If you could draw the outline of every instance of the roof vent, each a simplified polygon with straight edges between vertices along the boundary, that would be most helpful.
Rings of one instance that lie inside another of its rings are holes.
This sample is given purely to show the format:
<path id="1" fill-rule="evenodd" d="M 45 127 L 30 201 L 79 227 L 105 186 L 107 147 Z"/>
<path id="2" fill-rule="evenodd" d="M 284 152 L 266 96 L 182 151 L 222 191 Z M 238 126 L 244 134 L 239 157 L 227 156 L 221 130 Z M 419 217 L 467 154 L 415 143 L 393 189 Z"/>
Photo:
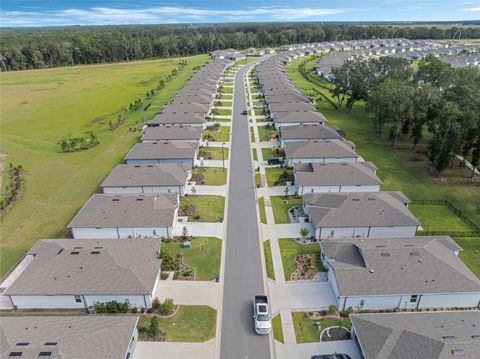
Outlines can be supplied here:
<path id="1" fill-rule="evenodd" d="M 17 341 L 16 346 L 28 346 L 29 344 L 29 342 L 18 342 Z"/>
<path id="2" fill-rule="evenodd" d="M 465 352 L 464 349 L 452 349 L 452 354 L 455 356 L 465 356 Z"/>
<path id="3" fill-rule="evenodd" d="M 41 357 L 49 357 L 53 354 L 52 353 L 51 351 L 46 352 L 48 351 L 44 351 L 40 352 L 38 356 Z"/>
<path id="4" fill-rule="evenodd" d="M 113 198 L 112 201 L 117 202 L 119 201 L 119 198 Z"/>
<path id="5" fill-rule="evenodd" d="M 134 165 L 134 168 L 140 168 L 142 166 L 138 165 Z"/>
<path id="6" fill-rule="evenodd" d="M 23 353 L 24 352 L 10 352 L 9 355 L 9 357 L 21 357 Z"/>
<path id="7" fill-rule="evenodd" d="M 80 252 L 78 251 L 71 251 L 70 254 L 73 255 L 79 255 Z"/>
<path id="8" fill-rule="evenodd" d="M 360 201 L 360 198 L 353 198 L 352 201 Z"/>
<path id="9" fill-rule="evenodd" d="M 370 273 L 374 273 L 374 270 L 372 269 L 369 270 Z"/>
<path id="10" fill-rule="evenodd" d="M 421 254 L 417 251 L 411 251 L 410 254 L 412 256 L 418 256 Z"/>
<path id="11" fill-rule="evenodd" d="M 90 254 L 92 255 L 96 255 L 100 254 L 100 251 L 91 251 Z"/>
<path id="12" fill-rule="evenodd" d="M 57 344 L 57 342 L 47 342 L 46 341 L 45 346 L 56 346 Z"/>
<path id="13" fill-rule="evenodd" d="M 143 201 L 143 198 L 137 198 L 136 201 Z"/>
<path id="14" fill-rule="evenodd" d="M 446 335 L 442 337 L 444 340 L 448 340 L 455 339 L 455 336 L 453 335 Z"/>
<path id="15" fill-rule="evenodd" d="M 390 253 L 386 252 L 382 252 L 381 255 L 383 257 L 389 257 L 392 255 Z"/>

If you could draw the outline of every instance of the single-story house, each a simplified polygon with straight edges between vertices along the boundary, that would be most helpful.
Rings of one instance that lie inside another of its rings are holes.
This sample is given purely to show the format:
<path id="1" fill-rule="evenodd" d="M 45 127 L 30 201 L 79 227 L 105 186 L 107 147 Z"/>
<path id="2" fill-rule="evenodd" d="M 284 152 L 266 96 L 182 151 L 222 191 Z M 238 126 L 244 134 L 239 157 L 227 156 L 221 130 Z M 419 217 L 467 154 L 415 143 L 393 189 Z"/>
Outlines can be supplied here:
<path id="1" fill-rule="evenodd" d="M 191 166 L 182 164 L 170 163 L 165 163 L 161 164 L 118 164 L 106 178 L 101 185 L 103 193 L 163 193 L 176 193 L 183 195 L 186 184 L 191 175 Z"/>
<path id="2" fill-rule="evenodd" d="M 143 131 L 142 142 L 189 142 L 195 144 L 199 144 L 202 134 L 202 128 L 200 127 L 178 125 L 174 125 L 170 126 L 146 127 Z"/>
<path id="3" fill-rule="evenodd" d="M 399 358 L 418 359 L 445 359 L 449 358 L 478 359 L 480 351 L 480 311 L 462 311 L 430 312 L 379 313 L 365 314 L 353 314 L 349 316 L 352 322 L 352 336 L 359 345 L 363 359 Z"/>
<path id="4" fill-rule="evenodd" d="M 350 141 L 336 140 L 312 140 L 308 141 L 286 142 L 285 149 L 286 165 L 291 166 L 297 163 L 335 162 L 357 162 L 359 156 L 355 153 L 354 146 Z"/>
<path id="5" fill-rule="evenodd" d="M 200 127 L 203 130 L 206 126 L 206 114 L 202 114 L 197 112 L 184 112 L 180 113 L 179 112 L 175 113 L 162 113 L 158 115 L 152 120 L 146 123 L 144 127 L 153 127 L 165 125 L 188 125 L 196 127 Z M 196 96 L 195 94 L 191 96 Z"/>
<path id="6" fill-rule="evenodd" d="M 294 182 L 297 194 L 302 195 L 308 193 L 331 192 L 379 192 L 382 182 L 376 174 L 376 167 L 373 163 L 367 162 L 341 162 L 339 163 L 299 163 L 294 165 Z"/>
<path id="7" fill-rule="evenodd" d="M 408 198 L 401 192 L 360 192 L 358 193 L 319 193 L 307 194 L 303 195 L 304 205 L 304 210 L 315 229 L 315 237 L 318 239 L 331 238 L 390 237 L 406 237 L 415 236 L 417 230 L 420 223 L 407 207 L 409 202 Z"/>
<path id="8" fill-rule="evenodd" d="M 193 167 L 197 154 L 197 148 L 195 144 L 184 142 L 175 142 L 164 141 L 160 142 L 144 142 L 135 144 L 125 157 L 126 163 L 129 164 L 143 164 L 147 163 L 151 164 L 158 163 L 171 163 L 186 164 Z"/>
<path id="9" fill-rule="evenodd" d="M 341 239 L 326 239 L 320 242 L 323 264 L 328 272 L 328 280 L 337 298 L 337 306 L 340 310 L 389 309 L 421 309 L 430 308 L 477 307 L 480 303 L 480 280 L 466 266 L 457 254 L 463 249 L 449 237 L 398 237 L 362 239 L 357 238 Z"/>
<path id="10" fill-rule="evenodd" d="M 308 124 L 323 124 L 327 121 L 325 117 L 320 113 L 316 111 L 293 111 L 289 112 L 272 112 L 271 116 L 274 122 L 274 126 L 278 129 L 285 126 L 299 125 Z"/>
<path id="11" fill-rule="evenodd" d="M 12 357 L 29 358 L 36 358 L 40 357 L 81 359 L 111 358 L 132 359 L 138 339 L 137 325 L 138 321 L 138 316 L 13 316 L 11 317 L 2 317 L 0 325 L 0 336 L 2 340 L 2 346 L 0 352 L 2 358 Z"/>
<path id="12" fill-rule="evenodd" d="M 161 261 L 158 257 L 161 245 L 161 239 L 116 240 L 106 239 L 51 239 L 39 240 L 26 255 L 34 258 L 5 292 L 10 298 L 15 308 L 22 309 L 86 309 L 94 307 L 96 303 L 103 303 L 111 301 L 126 302 L 132 307 L 143 308 L 151 307 L 154 294 L 160 274 Z"/>
<path id="13" fill-rule="evenodd" d="M 313 124 L 304 124 L 300 125 L 286 126 L 281 126 L 279 135 L 282 147 L 284 147 L 286 143 L 291 142 L 303 141 L 316 140 L 332 140 L 341 139 L 342 137 L 336 129 L 327 125 Z"/>
<path id="14" fill-rule="evenodd" d="M 171 237 L 174 224 L 176 223 L 179 203 L 179 194 L 173 194 L 94 194 L 81 209 L 68 226 L 71 230 L 74 238 L 78 239 L 99 238 L 152 238 Z"/>

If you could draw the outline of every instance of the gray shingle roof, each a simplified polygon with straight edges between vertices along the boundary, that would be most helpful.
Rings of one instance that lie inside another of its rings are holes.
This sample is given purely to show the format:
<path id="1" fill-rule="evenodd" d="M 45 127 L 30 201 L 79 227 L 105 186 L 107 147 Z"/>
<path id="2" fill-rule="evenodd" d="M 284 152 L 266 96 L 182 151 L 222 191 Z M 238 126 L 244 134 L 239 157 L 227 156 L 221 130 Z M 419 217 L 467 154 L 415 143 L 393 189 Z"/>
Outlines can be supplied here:
<path id="1" fill-rule="evenodd" d="M 22 358 L 38 358 L 40 352 L 51 352 L 50 358 L 59 359 L 86 359 L 109 358 L 125 358 L 138 320 L 137 316 L 13 316 L 11 317 L 3 317 L 0 323 L 0 335 L 2 344 L 0 352 L 2 358 L 8 357 L 11 352 L 22 352 Z M 28 343 L 28 346 L 20 346 L 16 343 Z M 54 345 L 45 345 L 45 343 L 57 343 Z"/>
<path id="2" fill-rule="evenodd" d="M 365 162 L 356 162 L 352 163 L 321 163 L 295 164 L 294 167 L 296 178 L 296 183 L 300 186 L 344 185 L 378 185 L 382 183 L 379 177 L 374 172 L 369 164 Z"/>
<path id="3" fill-rule="evenodd" d="M 280 137 L 286 141 L 291 140 L 303 140 L 326 139 L 340 139 L 341 137 L 338 132 L 338 131 L 331 127 L 326 125 L 314 124 L 300 124 L 302 125 L 283 126 L 280 131 Z"/>
<path id="4" fill-rule="evenodd" d="M 323 193 L 307 194 L 302 197 L 308 208 L 310 216 L 314 225 L 318 228 L 323 227 L 350 227 L 363 226 L 367 227 L 386 226 L 418 226 L 419 222 L 401 199 L 406 197 L 400 192 L 367 192 L 363 193 Z"/>
<path id="5" fill-rule="evenodd" d="M 312 140 L 308 141 L 288 142 L 285 147 L 286 157 L 289 158 L 356 158 L 359 157 L 349 144 L 344 141 L 338 140 Z"/>
<path id="6" fill-rule="evenodd" d="M 162 142 L 154 142 L 136 143 L 131 149 L 125 157 L 125 160 L 141 160 L 148 159 L 152 160 L 169 159 L 194 159 L 196 146 L 194 144 L 185 142 L 172 142 L 164 141 Z"/>
<path id="7" fill-rule="evenodd" d="M 398 238 L 339 239 L 331 240 L 326 239 L 321 242 L 322 252 L 331 259 L 328 263 L 334 270 L 338 289 L 341 296 L 368 295 L 384 295 L 440 293 L 478 292 L 480 296 L 480 281 L 465 265 L 456 254 L 461 248 L 449 237 L 425 237 Z"/>
<path id="8" fill-rule="evenodd" d="M 463 350 L 464 354 L 459 358 L 472 359 L 478 359 L 480 351 L 480 340 L 476 336 L 480 336 L 480 311 L 453 311 L 448 312 L 399 313 L 379 314 L 355 314 L 350 316 L 357 336 L 366 359 L 449 359 L 456 358 L 452 351 Z"/>
<path id="9" fill-rule="evenodd" d="M 82 227 L 108 227 L 112 228 L 119 227 L 171 227 L 173 224 L 175 212 L 178 206 L 178 194 L 144 194 L 140 195 L 132 194 L 124 194 L 120 195 L 112 194 L 94 194 L 69 224 L 67 228 Z"/>
<path id="10" fill-rule="evenodd" d="M 169 126 L 165 126 L 149 127 L 145 128 L 143 132 L 142 141 L 164 141 L 187 140 L 196 141 L 200 140 L 202 131 L 201 127 L 197 127 L 178 125 L 173 125 Z"/>
<path id="11" fill-rule="evenodd" d="M 101 184 L 101 187 L 116 187 L 139 186 L 185 186 L 191 166 L 180 164 L 166 163 L 164 164 L 121 164 L 117 165 Z"/>
<path id="12" fill-rule="evenodd" d="M 50 240 L 39 240 L 28 253 L 34 255 L 33 260 L 6 292 L 9 295 L 146 295 L 151 294 L 155 286 L 161 263 L 157 256 L 161 246 L 161 239 L 52 239 Z"/>
<path id="13" fill-rule="evenodd" d="M 172 124 L 202 124 L 206 121 L 204 117 L 204 114 L 196 112 L 173 112 L 169 113 L 162 113 L 158 115 L 152 120 L 146 123 L 149 124 L 161 124 L 165 125 Z"/>
<path id="14" fill-rule="evenodd" d="M 314 123 L 323 123 L 327 121 L 325 117 L 321 113 L 314 111 L 289 111 L 287 112 L 272 112 L 271 116 L 275 122 L 280 123 L 301 123 L 305 122 L 309 123 L 313 122 Z"/>

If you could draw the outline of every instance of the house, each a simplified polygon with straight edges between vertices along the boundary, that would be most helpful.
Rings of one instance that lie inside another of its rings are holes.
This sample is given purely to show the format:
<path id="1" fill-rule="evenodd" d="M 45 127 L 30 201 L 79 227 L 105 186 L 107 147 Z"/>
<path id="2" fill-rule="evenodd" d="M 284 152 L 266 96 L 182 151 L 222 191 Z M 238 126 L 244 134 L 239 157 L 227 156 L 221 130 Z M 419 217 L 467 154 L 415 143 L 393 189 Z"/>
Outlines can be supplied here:
<path id="1" fill-rule="evenodd" d="M 354 162 L 352 163 L 342 162 L 340 163 L 299 163 L 294 165 L 294 182 L 297 194 L 302 195 L 309 193 L 332 192 L 379 192 L 382 182 L 376 174 L 376 167 L 373 163 L 367 162 Z"/>
<path id="2" fill-rule="evenodd" d="M 301 124 L 303 125 L 281 126 L 279 134 L 282 148 L 289 142 L 305 141 L 314 140 L 334 140 L 341 139 L 342 137 L 337 129 L 326 125 L 314 124 Z"/>
<path id="3" fill-rule="evenodd" d="M 287 166 L 292 166 L 297 163 L 333 162 L 354 162 L 358 161 L 358 156 L 354 150 L 351 142 L 338 140 L 311 140 L 309 141 L 305 141 L 289 142 L 285 144 L 286 162 Z"/>
<path id="4" fill-rule="evenodd" d="M 161 261 L 158 257 L 162 240 L 156 239 L 115 240 L 107 239 L 50 239 L 38 241 L 26 255 L 34 257 L 5 292 L 16 309 L 81 309 L 86 310 L 92 307 L 97 303 L 116 301 L 121 303 L 128 302 L 130 307 L 145 308 L 151 307 L 153 297 L 159 278 Z"/>
<path id="5" fill-rule="evenodd" d="M 480 303 L 480 280 L 466 266 L 457 255 L 462 249 L 449 237 L 422 237 L 399 237 L 360 239 L 356 238 L 344 239 L 326 239 L 321 241 L 322 261 L 328 272 L 328 279 L 337 298 L 337 307 L 341 310 L 357 310 L 372 309 L 379 310 L 469 307 L 477 307 Z"/>
<path id="6" fill-rule="evenodd" d="M 143 130 L 142 142 L 189 142 L 195 144 L 199 144 L 202 135 L 202 131 L 201 127 L 188 126 L 178 125 L 167 126 L 147 127 Z"/>
<path id="7" fill-rule="evenodd" d="M 186 142 L 174 142 L 165 141 L 161 142 L 144 142 L 135 144 L 124 158 L 127 164 L 139 164 L 170 163 L 186 164 L 193 167 L 197 154 L 197 150 L 196 145 Z"/>
<path id="8" fill-rule="evenodd" d="M 445 359 L 449 358 L 478 359 L 480 351 L 480 311 L 451 311 L 449 312 L 417 312 L 395 313 L 355 314 L 350 316 L 352 323 L 352 336 L 359 345 L 363 358 L 368 359 L 400 358 L 419 359 Z"/>
<path id="9" fill-rule="evenodd" d="M 195 112 L 186 112 L 182 112 L 162 113 L 158 115 L 152 120 L 144 124 L 148 127 L 153 127 L 170 125 L 188 125 L 196 127 L 200 127 L 203 130 L 206 126 L 206 115 L 201 113 Z M 186 102 L 191 101 L 201 95 L 186 95 L 184 96 L 179 96 L 184 98 Z M 208 102 L 209 106 L 213 103 L 213 98 Z"/>
<path id="10" fill-rule="evenodd" d="M 115 194 L 94 194 L 81 209 L 68 226 L 71 230 L 74 238 L 78 239 L 99 238 L 150 238 L 171 237 L 174 224 L 176 224 L 179 201 L 179 194 Z"/>
<path id="11" fill-rule="evenodd" d="M 327 121 L 325 117 L 320 113 L 316 111 L 288 111 L 284 112 L 272 112 L 271 116 L 274 122 L 274 126 L 278 129 L 285 126 L 297 125 L 308 124 L 323 124 Z"/>
<path id="12" fill-rule="evenodd" d="M 407 207 L 409 201 L 402 192 L 361 192 L 359 193 L 321 193 L 307 194 L 303 195 L 304 205 L 304 210 L 315 229 L 315 235 L 316 239 L 333 238 L 385 237 L 415 236 L 417 230 L 420 223 Z"/>
<path id="13" fill-rule="evenodd" d="M 86 359 L 113 358 L 132 359 L 138 338 L 137 326 L 138 316 L 12 316 L 3 318 L 0 322 L 0 334 L 2 344 L 0 354 L 2 358 L 12 357 L 31 358 L 45 357 L 56 358 Z"/>
<path id="14" fill-rule="evenodd" d="M 101 185 L 103 193 L 134 193 L 138 194 L 145 193 L 176 193 L 183 195 L 186 184 L 191 175 L 191 166 L 187 165 L 172 163 L 166 163 L 162 164 L 118 164 L 106 178 Z"/>

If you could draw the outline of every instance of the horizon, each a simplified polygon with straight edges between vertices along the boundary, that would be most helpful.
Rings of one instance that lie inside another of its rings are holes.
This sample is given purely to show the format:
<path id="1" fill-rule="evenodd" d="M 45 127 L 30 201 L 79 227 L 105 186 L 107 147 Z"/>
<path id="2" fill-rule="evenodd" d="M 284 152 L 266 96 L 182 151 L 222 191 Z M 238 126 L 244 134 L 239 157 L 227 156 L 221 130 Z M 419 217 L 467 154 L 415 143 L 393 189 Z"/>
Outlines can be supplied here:
<path id="1" fill-rule="evenodd" d="M 328 1 L 301 0 L 296 2 L 294 6 L 284 0 L 271 1 L 261 0 L 253 2 L 249 0 L 224 2 L 213 0 L 206 0 L 199 3 L 191 0 L 165 1 L 104 0 L 99 3 L 92 0 L 70 0 L 66 1 L 52 0 L 47 2 L 36 0 L 10 0 L 3 3 L 0 12 L 0 28 L 22 28 L 117 25 L 145 25 L 178 24 L 189 25 L 241 23 L 410 23 L 468 22 L 480 20 L 480 0 L 471 1 L 427 0 L 420 3 L 413 0 L 367 0 L 359 4 L 356 0 Z"/>

